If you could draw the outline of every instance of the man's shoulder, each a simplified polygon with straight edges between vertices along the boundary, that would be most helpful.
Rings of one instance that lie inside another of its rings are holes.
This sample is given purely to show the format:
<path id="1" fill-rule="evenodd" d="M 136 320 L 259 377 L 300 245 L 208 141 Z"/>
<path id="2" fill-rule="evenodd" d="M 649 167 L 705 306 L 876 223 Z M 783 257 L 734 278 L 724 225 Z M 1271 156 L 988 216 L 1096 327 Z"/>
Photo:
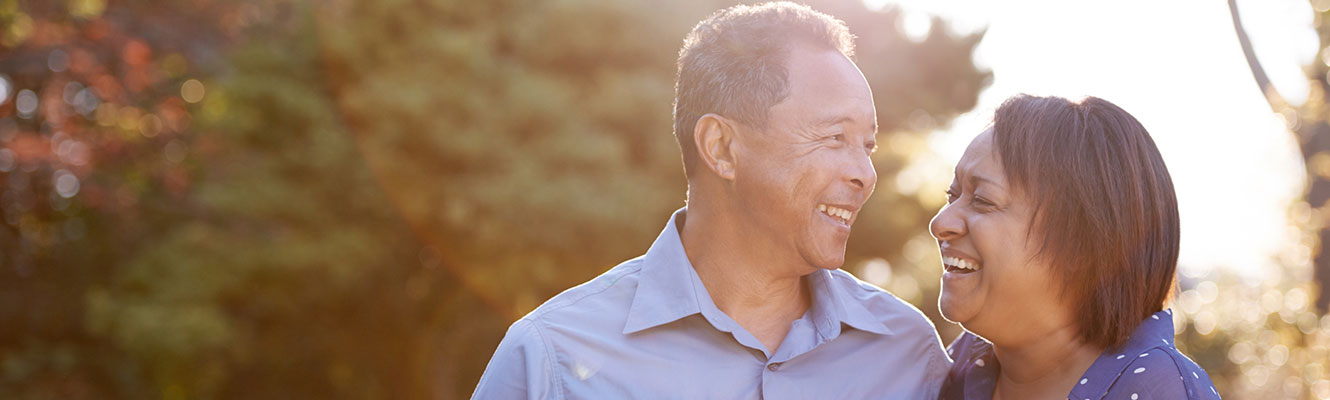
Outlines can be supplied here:
<path id="1" fill-rule="evenodd" d="M 551 322 L 557 323 L 566 322 L 589 322 L 584 319 L 593 317 L 610 318 L 616 315 L 625 316 L 630 307 L 637 288 L 638 278 L 643 262 L 643 257 L 637 257 L 623 262 L 598 276 L 586 282 L 568 289 L 551 298 L 521 319 L 544 325 Z"/>
<path id="2" fill-rule="evenodd" d="M 589 349 L 581 348 L 576 352 L 586 355 L 584 350 L 593 351 L 622 328 L 636 288 L 636 277 L 641 268 L 641 257 L 622 263 L 586 282 L 558 294 L 512 324 L 497 348 L 472 398 L 515 398 L 524 394 L 544 398 L 562 392 L 559 376 L 566 367 L 560 365 L 560 354 L 569 351 L 568 346 L 578 343 L 593 343 Z M 524 383 L 514 381 L 525 379 Z"/>
<path id="3" fill-rule="evenodd" d="M 935 327 L 932 322 L 925 314 L 912 304 L 877 286 L 859 279 L 850 273 L 841 269 L 831 270 L 831 282 L 847 295 L 845 300 L 858 303 L 873 319 L 882 323 L 893 330 L 923 330 L 935 333 Z"/>

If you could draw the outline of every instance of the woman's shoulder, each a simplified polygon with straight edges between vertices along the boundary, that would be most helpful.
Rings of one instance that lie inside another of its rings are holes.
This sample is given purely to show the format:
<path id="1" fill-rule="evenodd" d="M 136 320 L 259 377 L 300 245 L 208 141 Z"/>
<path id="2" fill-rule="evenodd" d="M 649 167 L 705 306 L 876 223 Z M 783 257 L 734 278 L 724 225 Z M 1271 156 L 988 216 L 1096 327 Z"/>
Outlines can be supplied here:
<path id="1" fill-rule="evenodd" d="M 1141 399 L 1154 398 L 1179 399 L 1216 399 L 1220 397 L 1208 375 L 1200 366 L 1177 349 L 1173 342 L 1172 318 L 1169 309 L 1157 313 L 1146 319 L 1124 346 L 1118 349 L 1105 351 L 1087 371 L 1072 393 L 1073 398 L 1105 398 Z"/>
<path id="2" fill-rule="evenodd" d="M 1159 346 L 1140 353 L 1125 356 L 1134 357 L 1119 373 L 1119 377 L 1107 393 L 1113 398 L 1132 398 L 1131 394 L 1148 393 L 1148 398 L 1142 394 L 1135 398 L 1218 399 L 1219 395 L 1208 375 L 1200 366 L 1175 348 L 1168 346 Z"/>
<path id="3" fill-rule="evenodd" d="M 948 354 L 954 361 L 958 362 L 965 358 L 972 358 L 972 356 L 991 351 L 991 344 L 982 338 L 967 331 L 964 331 L 947 347 Z"/>
<path id="4" fill-rule="evenodd" d="M 991 394 L 996 381 L 997 372 L 999 367 L 993 354 L 992 345 L 984 339 L 968 332 L 964 332 L 948 346 L 948 356 L 952 357 L 953 363 L 944 381 L 938 399 L 962 399 L 985 398 L 985 394 Z"/>

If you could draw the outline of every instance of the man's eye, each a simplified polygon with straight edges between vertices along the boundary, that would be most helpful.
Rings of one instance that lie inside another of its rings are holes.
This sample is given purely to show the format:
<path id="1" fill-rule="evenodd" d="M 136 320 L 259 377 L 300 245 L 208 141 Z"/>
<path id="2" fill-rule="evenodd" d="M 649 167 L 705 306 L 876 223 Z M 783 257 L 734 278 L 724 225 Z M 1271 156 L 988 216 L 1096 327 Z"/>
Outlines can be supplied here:
<path id="1" fill-rule="evenodd" d="M 959 196 L 951 189 L 947 189 L 945 192 L 947 197 L 947 202 L 950 203 L 954 202 Z"/>

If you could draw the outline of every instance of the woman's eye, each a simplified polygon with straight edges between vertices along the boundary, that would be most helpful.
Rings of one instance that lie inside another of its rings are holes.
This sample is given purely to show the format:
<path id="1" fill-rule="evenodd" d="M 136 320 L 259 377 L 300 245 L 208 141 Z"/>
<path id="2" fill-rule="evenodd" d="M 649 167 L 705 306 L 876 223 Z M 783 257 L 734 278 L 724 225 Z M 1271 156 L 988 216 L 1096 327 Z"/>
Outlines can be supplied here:
<path id="1" fill-rule="evenodd" d="M 951 189 L 947 189 L 945 192 L 948 204 L 949 203 L 951 203 L 955 201 L 959 196 Z"/>
<path id="2" fill-rule="evenodd" d="M 836 134 L 829 137 L 832 138 L 830 139 L 837 141 L 842 141 L 846 138 L 844 134 Z"/>
<path id="3" fill-rule="evenodd" d="M 996 205 L 994 203 L 977 195 L 973 197 L 973 202 L 978 205 L 985 207 L 992 207 Z"/>

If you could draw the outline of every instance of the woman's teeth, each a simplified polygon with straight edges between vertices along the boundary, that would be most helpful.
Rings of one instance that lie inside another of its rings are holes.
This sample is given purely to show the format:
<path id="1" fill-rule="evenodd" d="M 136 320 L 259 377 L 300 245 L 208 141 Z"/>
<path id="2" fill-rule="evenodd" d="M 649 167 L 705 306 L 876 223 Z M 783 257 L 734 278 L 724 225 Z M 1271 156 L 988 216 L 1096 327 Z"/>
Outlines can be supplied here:
<path id="1" fill-rule="evenodd" d="M 980 269 L 980 264 L 970 262 L 966 260 L 955 257 L 944 257 L 942 258 L 944 266 L 971 271 L 976 271 Z"/>
<path id="2" fill-rule="evenodd" d="M 823 204 L 819 204 L 818 210 L 834 218 L 839 219 L 842 223 L 847 224 L 850 219 L 854 214 L 850 211 L 836 207 Z"/>

